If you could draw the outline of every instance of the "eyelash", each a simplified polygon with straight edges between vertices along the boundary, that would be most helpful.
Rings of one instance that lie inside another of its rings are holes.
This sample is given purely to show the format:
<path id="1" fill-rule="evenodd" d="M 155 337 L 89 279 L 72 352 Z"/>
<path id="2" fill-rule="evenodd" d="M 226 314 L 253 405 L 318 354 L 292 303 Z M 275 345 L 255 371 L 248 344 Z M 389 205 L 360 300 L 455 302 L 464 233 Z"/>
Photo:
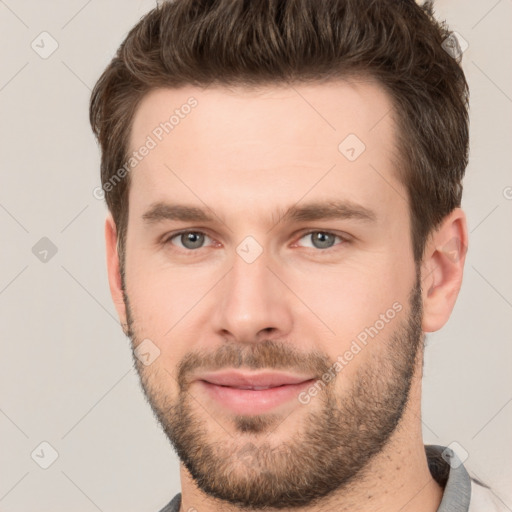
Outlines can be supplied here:
<path id="1" fill-rule="evenodd" d="M 305 237 L 314 233 L 320 233 L 324 234 L 331 235 L 341 240 L 341 242 L 331 247 L 324 249 L 319 249 L 312 247 L 313 248 L 308 247 L 307 249 L 312 249 L 316 252 L 321 253 L 329 253 L 337 249 L 340 245 L 344 245 L 350 242 L 349 236 L 344 236 L 328 231 L 324 230 L 314 229 L 302 233 L 298 239 L 299 240 Z M 183 234 L 190 233 L 200 234 L 205 236 L 211 238 L 208 234 L 203 231 L 199 230 L 193 230 L 189 229 L 172 233 L 165 237 L 162 243 L 165 245 L 171 243 L 171 240 Z M 201 247 L 197 249 L 184 249 L 179 247 L 175 247 L 180 251 L 183 251 L 187 253 L 193 253 L 199 251 L 199 249 L 203 249 L 205 247 Z"/>

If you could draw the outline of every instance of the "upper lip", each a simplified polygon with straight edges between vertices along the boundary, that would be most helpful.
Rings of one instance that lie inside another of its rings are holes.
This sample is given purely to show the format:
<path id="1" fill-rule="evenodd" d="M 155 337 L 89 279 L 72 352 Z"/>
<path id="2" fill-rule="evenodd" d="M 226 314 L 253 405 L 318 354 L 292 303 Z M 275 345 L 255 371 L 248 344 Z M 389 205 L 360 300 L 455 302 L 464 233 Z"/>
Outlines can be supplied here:
<path id="1" fill-rule="evenodd" d="M 314 378 L 314 377 L 282 372 L 271 372 L 267 371 L 254 373 L 243 372 L 231 370 L 229 371 L 206 373 L 200 375 L 195 380 L 205 381 L 212 384 L 244 389 L 277 387 L 284 385 L 297 384 L 308 381 Z"/>

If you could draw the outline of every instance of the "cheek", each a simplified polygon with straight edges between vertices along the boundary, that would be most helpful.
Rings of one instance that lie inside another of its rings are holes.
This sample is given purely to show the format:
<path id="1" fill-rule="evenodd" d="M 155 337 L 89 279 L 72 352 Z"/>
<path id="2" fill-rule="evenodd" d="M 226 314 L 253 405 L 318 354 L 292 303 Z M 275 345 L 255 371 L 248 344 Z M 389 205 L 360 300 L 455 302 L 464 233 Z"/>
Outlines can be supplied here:
<path id="1" fill-rule="evenodd" d="M 387 342 L 403 320 L 408 309 L 409 292 L 414 283 L 414 264 L 409 269 L 407 263 L 401 266 L 392 263 L 392 258 L 383 258 L 378 263 L 354 264 L 335 270 L 331 269 L 303 275 L 299 279 L 288 274 L 290 285 L 312 313 L 296 316 L 297 330 L 301 336 L 305 334 L 334 362 L 339 357 L 343 357 L 344 374 L 349 374 L 366 361 L 370 354 L 385 350 Z"/>
<path id="2" fill-rule="evenodd" d="M 158 339 L 169 338 L 184 325 L 190 323 L 189 315 L 193 315 L 193 308 L 202 294 L 200 288 L 187 280 L 182 279 L 174 275 L 166 277 L 165 272 L 155 276 L 148 273 L 141 279 L 132 279 L 127 285 L 128 294 L 133 315 L 137 322 L 137 327 L 143 336 Z"/>
<path id="3" fill-rule="evenodd" d="M 409 290 L 413 283 L 412 276 L 407 276 L 407 272 L 396 273 L 393 269 L 372 268 L 368 267 L 356 269 L 352 266 L 335 271 L 319 271 L 296 280 L 294 289 L 308 307 L 322 319 L 338 335 L 351 335 L 364 328 L 370 323 L 374 322 L 398 300 L 405 308 Z"/>
<path id="4" fill-rule="evenodd" d="M 126 285 L 132 316 L 134 322 L 133 329 L 137 340 L 149 339 L 157 346 L 160 353 L 156 366 L 163 366 L 172 373 L 176 365 L 192 347 L 193 343 L 205 337 L 204 328 L 205 324 L 204 309 L 209 301 L 203 299 L 218 279 L 209 272 L 201 271 L 197 272 L 180 270 L 148 264 L 148 260 L 134 251 L 127 260 L 126 271 Z"/>

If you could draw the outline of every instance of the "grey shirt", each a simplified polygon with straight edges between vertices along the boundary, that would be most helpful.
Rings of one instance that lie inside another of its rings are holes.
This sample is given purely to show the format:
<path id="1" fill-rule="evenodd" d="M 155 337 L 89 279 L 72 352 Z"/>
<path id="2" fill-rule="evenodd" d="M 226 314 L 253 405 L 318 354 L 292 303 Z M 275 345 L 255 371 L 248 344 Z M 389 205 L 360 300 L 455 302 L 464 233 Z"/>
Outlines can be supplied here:
<path id="1" fill-rule="evenodd" d="M 426 445 L 425 447 L 430 471 L 433 477 L 444 489 L 443 497 L 437 512 L 474 512 L 470 507 L 472 481 L 468 473 L 461 462 L 453 451 L 446 447 L 435 445 Z M 181 501 L 181 493 L 179 493 L 159 512 L 179 512 Z M 474 481 L 475 485 L 480 486 L 478 482 Z"/>

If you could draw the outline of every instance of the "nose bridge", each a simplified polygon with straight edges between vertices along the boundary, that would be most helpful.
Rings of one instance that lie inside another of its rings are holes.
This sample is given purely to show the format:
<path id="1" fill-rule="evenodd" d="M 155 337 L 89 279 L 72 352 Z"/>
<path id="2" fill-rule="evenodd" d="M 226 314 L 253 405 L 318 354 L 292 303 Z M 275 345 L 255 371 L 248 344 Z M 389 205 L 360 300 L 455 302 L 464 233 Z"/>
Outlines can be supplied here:
<path id="1" fill-rule="evenodd" d="M 232 268 L 229 281 L 233 291 L 240 301 L 249 299 L 252 300 L 252 296 L 260 300 L 266 297 L 265 289 L 269 291 L 272 286 L 271 280 L 272 274 L 268 268 L 270 264 L 268 251 L 264 251 L 260 245 L 256 246 L 254 242 L 250 241 L 243 241 L 236 249 L 236 254 L 233 255 Z"/>
<path id="2" fill-rule="evenodd" d="M 284 286 L 268 267 L 272 268 L 276 266 L 271 260 L 270 253 L 263 248 L 253 237 L 246 237 L 237 247 L 232 259 L 232 268 L 225 278 L 221 289 L 222 299 L 218 302 L 216 315 L 217 321 L 216 329 L 222 332 L 223 336 L 231 335 L 235 341 L 246 342 L 256 341 L 262 331 L 270 329 L 277 330 L 282 335 L 290 330 L 292 321 Z"/>

